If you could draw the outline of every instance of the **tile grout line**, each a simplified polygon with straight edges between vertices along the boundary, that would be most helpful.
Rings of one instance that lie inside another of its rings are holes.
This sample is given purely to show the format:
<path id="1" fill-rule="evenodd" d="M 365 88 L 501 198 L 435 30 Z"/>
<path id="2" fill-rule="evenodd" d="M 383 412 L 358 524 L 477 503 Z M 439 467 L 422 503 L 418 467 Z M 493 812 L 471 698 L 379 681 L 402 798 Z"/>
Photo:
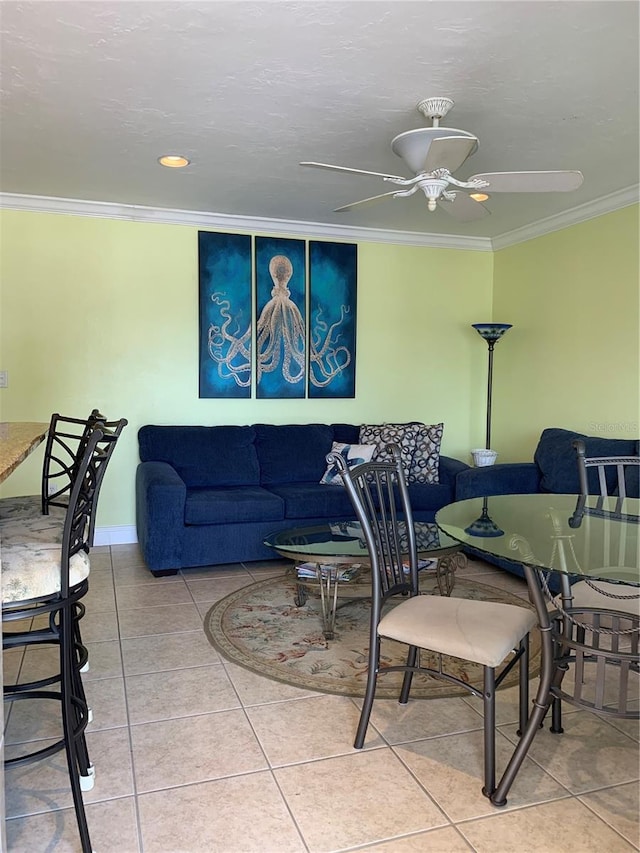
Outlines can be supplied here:
<path id="1" fill-rule="evenodd" d="M 139 851 L 142 853 L 143 849 L 143 842 L 140 811 L 138 797 L 132 736 L 127 685 L 127 681 L 125 676 L 124 655 L 122 645 L 122 638 L 120 632 L 120 617 L 116 589 L 116 579 L 113 570 L 113 555 L 109 546 L 109 551 L 111 560 L 114 589 L 114 598 L 116 610 L 116 624 L 118 636 L 118 644 L 120 655 L 120 661 L 122 672 L 125 709 L 127 724 L 127 734 L 131 767 L 131 774 L 133 802 L 136 827 L 136 834 Z"/>

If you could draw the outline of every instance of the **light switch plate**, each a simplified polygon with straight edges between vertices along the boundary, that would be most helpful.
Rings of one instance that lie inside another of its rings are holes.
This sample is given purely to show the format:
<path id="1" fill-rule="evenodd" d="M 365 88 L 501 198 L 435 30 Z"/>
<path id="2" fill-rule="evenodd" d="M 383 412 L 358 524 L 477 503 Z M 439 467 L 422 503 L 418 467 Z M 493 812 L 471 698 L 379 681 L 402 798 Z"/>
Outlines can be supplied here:
<path id="1" fill-rule="evenodd" d="M 0 388 L 4 388 L 8 387 L 8 371 L 0 371 Z"/>

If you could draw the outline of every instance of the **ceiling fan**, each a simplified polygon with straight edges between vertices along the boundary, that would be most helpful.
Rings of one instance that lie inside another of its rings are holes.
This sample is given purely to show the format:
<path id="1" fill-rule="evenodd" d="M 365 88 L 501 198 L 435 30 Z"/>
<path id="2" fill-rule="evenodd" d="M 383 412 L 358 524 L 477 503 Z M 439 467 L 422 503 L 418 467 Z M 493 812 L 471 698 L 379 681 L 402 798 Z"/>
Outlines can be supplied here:
<path id="1" fill-rule="evenodd" d="M 343 166 L 308 161 L 300 162 L 304 166 L 378 177 L 401 188 L 335 208 L 335 212 L 347 211 L 359 206 L 377 202 L 387 198 L 405 198 L 421 190 L 426 195 L 428 211 L 435 211 L 437 206 L 461 221 L 470 221 L 489 215 L 490 211 L 481 203 L 494 193 L 547 192 L 565 192 L 577 189 L 584 182 L 581 171 L 536 171 L 500 172 L 477 174 L 466 180 L 456 179 L 453 175 L 478 148 L 478 138 L 467 131 L 439 126 L 441 121 L 453 107 L 454 101 L 445 97 L 434 97 L 419 101 L 417 110 L 431 122 L 431 126 L 407 131 L 396 136 L 391 143 L 392 151 L 401 158 L 414 176 L 410 178 Z"/>

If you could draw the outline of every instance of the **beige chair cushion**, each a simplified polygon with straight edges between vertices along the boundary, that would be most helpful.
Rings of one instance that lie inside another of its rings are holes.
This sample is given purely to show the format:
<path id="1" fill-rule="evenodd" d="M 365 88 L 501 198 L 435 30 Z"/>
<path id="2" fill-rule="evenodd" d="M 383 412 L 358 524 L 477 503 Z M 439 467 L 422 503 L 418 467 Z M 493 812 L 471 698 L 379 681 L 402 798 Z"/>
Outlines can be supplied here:
<path id="1" fill-rule="evenodd" d="M 583 607 L 608 610 L 615 610 L 640 616 L 640 589 L 625 585 L 598 581 L 592 583 L 604 592 L 615 595 L 632 596 L 620 599 L 601 594 L 584 581 L 579 581 L 571 587 L 573 598 L 573 606 L 579 608 Z"/>
<path id="2" fill-rule="evenodd" d="M 35 598 L 52 595 L 61 591 L 61 546 L 59 542 L 25 541 L 20 544 L 5 545 L 3 540 L 0 554 L 2 577 L 2 604 L 13 604 Z M 71 557 L 69 569 L 69 586 L 74 586 L 88 577 L 90 566 L 88 554 L 82 551 Z"/>
<path id="3" fill-rule="evenodd" d="M 427 595 L 419 595 L 400 603 L 381 619 L 378 626 L 378 635 L 404 643 L 492 667 L 497 667 L 537 623 L 535 613 L 527 605 L 523 607 L 498 603 Z"/>

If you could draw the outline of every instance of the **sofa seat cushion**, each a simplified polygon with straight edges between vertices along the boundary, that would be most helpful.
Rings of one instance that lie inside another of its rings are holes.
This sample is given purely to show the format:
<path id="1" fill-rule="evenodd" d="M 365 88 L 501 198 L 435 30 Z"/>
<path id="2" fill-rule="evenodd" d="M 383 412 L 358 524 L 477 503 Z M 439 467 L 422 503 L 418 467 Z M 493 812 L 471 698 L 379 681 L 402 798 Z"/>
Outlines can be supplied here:
<path id="1" fill-rule="evenodd" d="M 188 488 L 213 488 L 222 486 L 259 485 L 259 471 L 255 445 L 255 431 L 253 426 L 167 426 L 145 425 L 138 432 L 140 458 L 142 462 L 153 460 L 169 463 L 178 473 Z"/>
<path id="2" fill-rule="evenodd" d="M 256 448 L 260 466 L 260 484 L 269 486 L 281 484 L 319 482 L 325 472 L 326 464 L 326 455 L 330 452 L 334 436 L 333 426 L 326 424 L 282 425 L 256 424 Z"/>
<path id="3" fill-rule="evenodd" d="M 293 519 L 320 518 L 330 519 L 356 516 L 347 493 L 343 485 L 321 485 L 317 483 L 286 484 L 271 486 L 270 490 L 284 501 L 285 507 L 285 517 Z"/>
<path id="4" fill-rule="evenodd" d="M 284 519 L 284 502 L 277 496 L 258 486 L 242 486 L 211 489 L 188 489 L 185 506 L 185 523 L 191 525 L 219 524 L 230 523 L 276 521 Z"/>
<path id="5" fill-rule="evenodd" d="M 587 457 L 617 456 L 633 456 L 637 454 L 637 441 L 633 439 L 618 439 L 594 437 L 559 428 L 548 428 L 543 431 L 534 455 L 534 459 L 541 472 L 540 490 L 544 492 L 574 494 L 580 493 L 577 457 L 576 451 L 572 444 L 575 439 L 582 439 L 585 443 Z M 593 494 L 599 494 L 598 476 L 595 468 L 587 471 L 589 492 Z M 607 484 L 610 491 L 615 487 L 616 471 L 612 468 L 607 473 Z"/>

